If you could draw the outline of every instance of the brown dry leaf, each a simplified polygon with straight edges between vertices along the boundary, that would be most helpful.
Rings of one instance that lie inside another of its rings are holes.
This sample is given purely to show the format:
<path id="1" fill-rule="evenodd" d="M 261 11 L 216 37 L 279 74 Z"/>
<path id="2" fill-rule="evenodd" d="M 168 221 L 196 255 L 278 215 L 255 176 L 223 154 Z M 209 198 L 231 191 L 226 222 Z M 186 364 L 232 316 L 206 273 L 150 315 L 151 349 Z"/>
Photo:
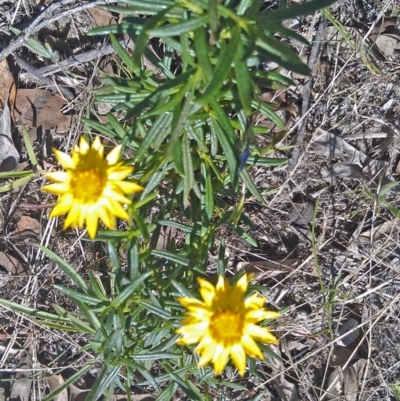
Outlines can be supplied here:
<path id="1" fill-rule="evenodd" d="M 27 401 L 29 400 L 32 383 L 32 379 L 31 377 L 33 373 L 30 369 L 31 367 L 31 360 L 33 352 L 32 345 L 32 336 L 28 336 L 28 337 L 24 345 L 24 349 L 21 352 L 21 358 L 18 367 L 21 370 L 16 373 L 15 378 L 12 385 L 10 398 L 8 399 L 11 401 Z"/>
<path id="2" fill-rule="evenodd" d="M 400 51 L 400 36 L 392 34 L 388 35 L 382 35 L 378 36 L 374 43 L 379 49 L 382 54 L 386 57 L 392 57 L 399 53 Z"/>
<path id="3" fill-rule="evenodd" d="M 12 275 L 26 276 L 26 275 L 30 274 L 30 270 L 28 266 L 28 268 L 24 268 L 20 261 L 19 261 L 12 256 L 8 254 L 1 252 L 0 253 L 0 265 L 4 268 Z"/>
<path id="4" fill-rule="evenodd" d="M 18 223 L 16 228 L 12 234 L 13 239 L 21 240 L 29 238 L 32 238 L 36 240 L 40 240 L 41 227 L 40 223 L 36 220 L 27 215 L 23 215 Z"/>
<path id="5" fill-rule="evenodd" d="M 334 370 L 329 377 L 327 393 L 326 394 L 326 400 L 335 400 L 352 401 L 356 401 L 358 396 L 358 385 L 357 374 L 353 366 L 351 366 L 343 370 L 339 367 Z"/>
<path id="6" fill-rule="evenodd" d="M 107 26 L 116 22 L 114 18 L 110 12 L 101 8 L 93 7 L 95 8 L 89 8 L 88 10 L 94 21 L 97 27 L 100 27 Z"/>
<path id="7" fill-rule="evenodd" d="M 50 388 L 51 393 L 52 392 L 59 388 L 64 382 L 64 381 L 61 375 L 54 375 L 46 378 L 47 381 Z M 66 388 L 64 390 L 52 399 L 55 401 L 67 401 L 69 400 L 68 396 L 68 392 Z"/>
<path id="8" fill-rule="evenodd" d="M 376 241 L 381 238 L 386 236 L 388 237 L 392 235 L 393 231 L 397 231 L 400 226 L 400 219 L 397 218 L 392 220 L 384 222 L 381 224 L 374 225 L 372 229 L 366 231 L 360 234 L 358 239 L 361 244 L 369 244 L 372 238 L 372 242 Z"/>
<path id="9" fill-rule="evenodd" d="M 0 78 L 1 76 L 0 85 L 0 108 L 3 109 L 8 99 L 10 105 L 11 113 L 13 115 L 14 103 L 15 105 L 16 89 L 14 79 L 9 69 L 8 63 L 5 58 L 0 64 Z"/>
<path id="10" fill-rule="evenodd" d="M 64 104 L 64 100 L 58 96 L 53 95 L 46 90 L 38 89 L 20 89 L 17 94 L 16 101 L 16 111 L 24 123 L 36 127 L 43 126 L 44 129 L 49 129 L 57 126 L 61 124 L 68 124 L 69 118 L 63 114 L 60 110 Z"/>

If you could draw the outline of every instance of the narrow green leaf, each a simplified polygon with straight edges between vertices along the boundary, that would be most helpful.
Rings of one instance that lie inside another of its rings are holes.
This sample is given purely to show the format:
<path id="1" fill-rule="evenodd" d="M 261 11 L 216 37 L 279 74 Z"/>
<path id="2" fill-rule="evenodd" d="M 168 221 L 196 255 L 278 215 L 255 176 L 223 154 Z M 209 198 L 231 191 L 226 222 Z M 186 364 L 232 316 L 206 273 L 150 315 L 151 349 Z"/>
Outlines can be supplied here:
<path id="1" fill-rule="evenodd" d="M 158 220 L 156 224 L 163 225 L 174 227 L 180 230 L 190 233 L 193 231 L 193 227 L 190 226 L 176 221 L 170 220 Z"/>
<path id="2" fill-rule="evenodd" d="M 223 130 L 220 127 L 218 122 L 212 119 L 212 123 L 215 134 L 216 133 L 218 140 L 221 145 L 222 149 L 228 165 L 228 167 L 232 182 L 235 182 L 235 178 L 238 167 L 238 159 L 232 146 L 227 136 Z"/>
<path id="3" fill-rule="evenodd" d="M 16 171 L 4 172 L 0 172 L 0 179 L 4 179 L 13 178 L 31 176 L 36 174 L 31 170 L 26 170 L 28 171 Z"/>
<path id="4" fill-rule="evenodd" d="M 45 312 L 23 305 L 2 299 L 0 299 L 0 304 L 10 309 L 39 319 L 43 319 L 48 320 L 59 323 L 69 323 L 69 320 L 61 317 L 57 315 L 51 313 Z"/>
<path id="5" fill-rule="evenodd" d="M 189 140 L 186 131 L 182 137 L 182 156 L 184 172 L 184 178 L 183 199 L 183 203 L 186 208 L 189 204 L 189 195 L 194 183 L 194 175 L 193 164 L 190 146 Z"/>
<path id="6" fill-rule="evenodd" d="M 214 194 L 211 175 L 210 172 L 208 165 L 205 165 L 206 174 L 205 175 L 206 184 L 205 189 L 205 211 L 208 218 L 209 222 L 211 222 L 214 210 Z"/>
<path id="7" fill-rule="evenodd" d="M 65 285 L 54 284 L 54 288 L 55 288 L 61 291 L 67 295 L 71 298 L 75 300 L 75 299 L 95 306 L 101 302 L 98 298 L 94 296 L 88 295 L 85 293 L 79 292 L 70 288 L 71 287 L 63 286 Z"/>
<path id="8" fill-rule="evenodd" d="M 106 135 L 107 137 L 114 138 L 117 134 L 112 130 L 102 123 L 88 119 L 82 117 L 81 121 L 87 126 L 102 134 Z"/>
<path id="9" fill-rule="evenodd" d="M 85 366 L 67 379 L 55 390 L 42 398 L 42 401 L 49 401 L 57 398 L 56 396 L 65 390 L 72 384 L 76 381 L 83 376 L 91 369 L 92 369 L 95 364 L 95 362 L 91 363 L 89 363 L 85 364 Z"/>
<path id="10" fill-rule="evenodd" d="M 162 318 L 167 320 L 171 318 L 171 313 L 166 310 L 165 309 L 160 307 L 149 301 L 144 300 L 140 300 L 138 303 L 142 306 L 147 310 Z"/>
<path id="11" fill-rule="evenodd" d="M 18 120 L 21 125 L 23 136 L 24 141 L 27 151 L 29 158 L 34 170 L 36 169 L 37 165 L 37 161 L 33 148 L 29 135 L 29 134 L 22 120 Z"/>
<path id="12" fill-rule="evenodd" d="M 4 185 L 0 187 L 0 193 L 2 193 L 7 192 L 20 187 L 28 183 L 33 180 L 36 176 L 35 173 L 31 173 L 10 183 Z"/>
<path id="13" fill-rule="evenodd" d="M 138 246 L 136 241 L 137 240 L 131 239 L 129 245 L 127 256 L 129 273 L 129 277 L 131 281 L 132 281 L 136 280 L 140 273 L 139 268 L 140 270 L 139 253 Z"/>
<path id="14" fill-rule="evenodd" d="M 61 258 L 53 252 L 47 248 L 39 244 L 34 245 L 41 250 L 55 263 L 60 267 L 77 286 L 87 293 L 89 292 L 89 287 L 77 271 Z"/>
<path id="15" fill-rule="evenodd" d="M 122 367 L 121 364 L 111 368 L 106 364 L 105 365 L 99 374 L 89 394 L 86 396 L 85 401 L 95 401 L 109 389 L 110 385 L 114 382 L 118 375 Z"/>
<path id="16" fill-rule="evenodd" d="M 160 257 L 177 263 L 184 266 L 188 266 L 189 262 L 188 258 L 183 256 L 166 251 L 154 249 L 150 251 L 152 255 Z"/>
<path id="17" fill-rule="evenodd" d="M 262 205 L 266 206 L 266 203 L 262 196 L 255 185 L 246 169 L 243 169 L 239 174 L 241 178 L 245 184 L 247 188 L 251 193 Z"/>
<path id="18" fill-rule="evenodd" d="M 163 27 L 150 29 L 146 29 L 147 36 L 153 36 L 162 38 L 167 37 L 174 36 L 178 36 L 182 34 L 186 34 L 199 28 L 207 24 L 209 20 L 209 14 L 205 14 L 198 17 L 192 18 L 186 21 L 180 23 L 174 24 L 170 24 Z"/>
<path id="19" fill-rule="evenodd" d="M 133 355 L 132 358 L 135 361 L 155 361 L 161 359 L 175 359 L 180 357 L 182 355 L 169 352 L 158 352 L 154 353 L 146 351 L 146 353 Z"/>
<path id="20" fill-rule="evenodd" d="M 195 102 L 202 104 L 209 102 L 216 94 L 223 85 L 229 74 L 231 70 L 231 65 L 233 61 L 240 37 L 241 30 L 239 26 L 235 25 L 232 29 L 232 35 L 231 39 L 229 43 L 220 54 L 217 65 L 214 71 L 213 77 L 205 92 L 196 99 Z"/>
<path id="21" fill-rule="evenodd" d="M 109 307 L 116 308 L 122 304 L 128 297 L 130 297 L 137 288 L 152 274 L 152 272 L 148 272 L 143 274 L 139 277 L 135 279 L 135 281 L 124 288 L 121 293 L 119 293 L 117 297 L 113 299 Z"/>
<path id="22" fill-rule="evenodd" d="M 96 330 L 85 322 L 70 313 L 60 306 L 55 304 L 53 306 L 54 308 L 57 312 L 61 316 L 67 319 L 81 332 L 93 335 L 96 333 Z"/>
<path id="23" fill-rule="evenodd" d="M 210 103 L 212 109 L 215 114 L 215 119 L 218 123 L 218 124 L 223 130 L 226 133 L 228 141 L 236 148 L 239 149 L 241 145 L 240 141 L 235 132 L 231 124 L 231 123 L 222 107 L 220 106 L 219 102 L 215 100 L 211 100 Z M 252 105 L 255 109 L 259 109 L 258 105 L 254 100 L 254 104 L 252 101 Z"/>
<path id="24" fill-rule="evenodd" d="M 201 27 L 194 31 L 194 47 L 196 52 L 196 56 L 198 61 L 198 66 L 202 69 L 204 78 L 206 82 L 210 82 L 214 74 L 213 69 L 208 56 L 209 50 L 208 45 L 206 39 L 206 35 L 205 28 Z"/>
<path id="25" fill-rule="evenodd" d="M 240 100 L 246 115 L 250 115 L 252 112 L 251 102 L 252 100 L 252 80 L 245 58 L 244 60 L 245 52 L 244 47 L 242 42 L 239 39 L 238 42 L 236 52 L 234 58 L 234 62 L 236 81 L 238 89 Z"/>
<path id="26" fill-rule="evenodd" d="M 170 113 L 166 113 L 159 116 L 155 121 L 140 145 L 135 155 L 135 160 L 140 160 L 145 153 L 153 142 L 155 141 L 158 136 L 162 135 L 164 136 L 170 132 L 170 128 L 172 119 L 172 115 Z"/>
<path id="27" fill-rule="evenodd" d="M 139 76 L 141 75 L 141 72 L 139 67 L 138 69 L 132 58 L 128 53 L 122 46 L 117 39 L 114 34 L 111 34 L 110 37 L 111 43 L 113 47 L 121 59 L 122 61 L 128 68 L 130 70 L 135 74 Z"/>
<path id="28" fill-rule="evenodd" d="M 327 7 L 335 2 L 335 0 L 316 0 L 312 1 L 309 1 L 303 4 L 295 5 L 285 9 L 280 9 L 276 11 L 271 11 L 254 16 L 259 24 L 263 24 L 267 22 L 281 22 L 285 20 L 298 17 L 302 15 L 310 14 L 317 10 Z"/>

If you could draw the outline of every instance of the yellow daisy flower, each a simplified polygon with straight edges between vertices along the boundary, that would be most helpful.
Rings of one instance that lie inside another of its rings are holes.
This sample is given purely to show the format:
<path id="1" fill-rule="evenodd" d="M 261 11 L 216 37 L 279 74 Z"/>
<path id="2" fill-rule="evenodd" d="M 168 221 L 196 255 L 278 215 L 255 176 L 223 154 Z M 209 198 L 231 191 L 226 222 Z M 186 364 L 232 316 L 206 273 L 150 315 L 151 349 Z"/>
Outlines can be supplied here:
<path id="1" fill-rule="evenodd" d="M 177 299 L 188 311 L 189 316 L 181 322 L 182 326 L 176 331 L 183 336 L 176 341 L 181 345 L 198 344 L 194 351 L 200 355 L 199 367 L 203 367 L 209 363 L 213 363 L 215 375 L 221 374 L 227 363 L 230 355 L 241 376 L 245 375 L 246 355 L 263 359 L 262 353 L 256 341 L 265 343 L 278 344 L 279 342 L 272 333 L 266 328 L 258 326 L 257 323 L 266 319 L 275 319 L 281 314 L 263 309 L 265 298 L 255 294 L 244 299 L 248 284 L 248 279 L 246 274 L 239 279 L 235 287 L 231 287 L 228 280 L 220 276 L 215 287 L 209 282 L 203 279 L 199 278 L 200 291 L 203 301 L 193 298 L 185 297 Z"/>
<path id="2" fill-rule="evenodd" d="M 124 166 L 119 160 L 121 152 L 121 144 L 115 148 L 104 158 L 104 146 L 97 136 L 90 147 L 83 136 L 72 151 L 71 156 L 56 149 L 53 150 L 57 159 L 64 169 L 64 172 L 54 172 L 46 173 L 45 177 L 55 183 L 42 187 L 42 190 L 53 193 L 60 196 L 56 205 L 50 213 L 50 217 L 55 217 L 68 213 L 63 228 L 72 227 L 82 228 L 85 221 L 90 239 L 95 238 L 97 231 L 99 218 L 109 230 L 115 228 L 115 217 L 129 221 L 129 216 L 122 205 L 132 203 L 125 195 L 142 191 L 142 187 L 135 183 L 123 180 L 133 171 L 132 167 Z"/>

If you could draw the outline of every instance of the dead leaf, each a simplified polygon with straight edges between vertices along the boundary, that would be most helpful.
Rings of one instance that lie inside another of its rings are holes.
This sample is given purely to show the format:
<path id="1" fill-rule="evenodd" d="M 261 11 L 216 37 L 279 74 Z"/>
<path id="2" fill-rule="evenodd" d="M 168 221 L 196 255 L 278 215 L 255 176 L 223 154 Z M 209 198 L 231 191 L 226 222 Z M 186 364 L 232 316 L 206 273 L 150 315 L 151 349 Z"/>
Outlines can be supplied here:
<path id="1" fill-rule="evenodd" d="M 363 176 L 368 180 L 368 186 L 375 189 L 378 185 L 383 186 L 392 182 L 392 176 L 388 173 L 389 165 L 386 161 L 372 159 L 338 136 L 322 129 L 316 129 L 316 137 L 311 143 L 312 148 L 321 156 L 329 160 L 340 158 L 345 163 L 347 163 L 347 170 L 346 174 L 352 174 L 359 178 Z M 357 165 L 361 167 L 361 171 L 355 172 L 355 166 L 352 167 L 350 172 L 348 166 Z M 400 191 L 399 184 L 391 188 L 392 191 Z M 343 164 L 335 167 L 343 172 L 343 168 L 346 164 Z"/>
<path id="2" fill-rule="evenodd" d="M 27 215 L 23 215 L 18 223 L 16 228 L 12 234 L 13 239 L 21 240 L 29 238 L 32 238 L 36 240 L 40 240 L 41 227 L 40 223 L 36 220 Z"/>
<path id="3" fill-rule="evenodd" d="M 11 401 L 28 401 L 29 399 L 32 383 L 32 379 L 31 377 L 33 373 L 30 369 L 31 367 L 31 360 L 33 352 L 32 347 L 32 338 L 30 335 L 24 344 L 24 348 L 21 352 L 21 358 L 17 368 L 22 369 L 16 373 L 15 378 L 12 385 L 10 398 L 8 399 Z"/>
<path id="4" fill-rule="evenodd" d="M 60 375 L 54 375 L 46 378 L 47 381 L 50 388 L 51 393 L 52 392 L 59 388 L 64 382 L 63 377 Z M 68 393 L 67 389 L 64 389 L 61 393 L 57 394 L 53 399 L 53 401 L 68 401 Z"/>
<path id="5" fill-rule="evenodd" d="M 24 267 L 21 262 L 12 256 L 8 254 L 1 252 L 0 253 L 0 266 L 1 266 L 7 270 L 11 275 L 25 276 L 29 274 L 30 274 L 30 272 L 29 268 L 24 268 Z"/>
<path id="6" fill-rule="evenodd" d="M 16 94 L 16 88 L 15 84 L 14 79 L 9 69 L 8 63 L 5 58 L 0 64 L 0 78 L 1 76 L 0 85 L 0 108 L 3 109 L 8 99 L 10 106 L 12 114 L 14 107 L 15 100 Z"/>
<path id="7" fill-rule="evenodd" d="M 400 219 L 397 218 L 390 221 L 383 222 L 382 224 L 377 224 L 371 229 L 364 232 L 359 235 L 358 239 L 361 244 L 369 244 L 372 238 L 372 242 L 373 242 L 385 236 L 389 237 L 395 231 L 397 231 L 400 224 Z"/>
<path id="8" fill-rule="evenodd" d="M 4 109 L 2 114 L 0 118 L 0 171 L 13 171 L 17 166 L 20 160 L 20 156 L 14 145 L 12 137 L 12 132 L 10 110 L 6 101 L 4 105 Z"/>
<path id="9" fill-rule="evenodd" d="M 376 39 L 374 43 L 385 57 L 392 57 L 399 53 L 400 51 L 400 36 L 396 35 L 381 35 L 376 38 Z"/>
<path id="10" fill-rule="evenodd" d="M 66 124 L 69 122 L 69 118 L 63 114 L 60 110 L 64 104 L 64 101 L 61 97 L 53 95 L 48 91 L 40 89 L 20 89 L 17 94 L 16 101 L 16 111 L 24 123 L 34 127 L 43 126 L 44 129 L 49 129 L 57 126 L 61 124 Z"/>
<path id="11" fill-rule="evenodd" d="M 93 7 L 94 8 L 89 8 L 88 10 L 94 21 L 97 27 L 107 26 L 111 24 L 116 22 L 114 18 L 110 12 L 101 8 Z"/>

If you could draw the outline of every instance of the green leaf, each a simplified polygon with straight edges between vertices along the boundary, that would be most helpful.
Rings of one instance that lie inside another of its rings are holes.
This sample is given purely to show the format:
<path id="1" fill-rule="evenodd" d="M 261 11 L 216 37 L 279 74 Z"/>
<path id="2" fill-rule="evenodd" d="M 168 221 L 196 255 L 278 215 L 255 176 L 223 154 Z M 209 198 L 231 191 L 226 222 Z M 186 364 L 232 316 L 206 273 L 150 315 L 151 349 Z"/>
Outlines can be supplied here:
<path id="1" fill-rule="evenodd" d="M 193 227 L 190 226 L 176 221 L 170 220 L 158 220 L 156 224 L 163 225 L 174 227 L 180 230 L 190 233 L 193 231 Z"/>
<path id="2" fill-rule="evenodd" d="M 194 30 L 194 48 L 196 52 L 196 56 L 198 61 L 198 66 L 202 69 L 203 73 L 203 77 L 206 82 L 211 82 L 214 72 L 208 56 L 209 51 L 208 46 L 206 39 L 206 35 L 205 28 L 201 26 L 201 28 Z"/>
<path id="3" fill-rule="evenodd" d="M 2 299 L 0 299 L 0 304 L 12 310 L 40 319 L 48 320 L 59 323 L 69 323 L 69 320 L 61 317 L 57 315 L 51 313 L 45 312 L 23 305 Z"/>
<path id="4" fill-rule="evenodd" d="M 194 183 L 194 175 L 193 164 L 190 146 L 189 140 L 187 135 L 185 131 L 182 137 L 182 156 L 184 171 L 184 178 L 183 199 L 183 203 L 185 207 L 189 206 L 189 195 Z"/>
<path id="5" fill-rule="evenodd" d="M 10 183 L 4 185 L 0 187 L 0 193 L 2 193 L 7 192 L 20 187 L 28 183 L 34 179 L 35 177 L 36 179 L 36 174 L 34 173 L 30 173 Z M 17 172 L 14 173 L 17 174 Z"/>
<path id="6" fill-rule="evenodd" d="M 55 390 L 42 398 L 42 401 L 49 401 L 57 398 L 56 396 L 62 392 L 66 389 L 72 384 L 87 373 L 90 369 L 92 369 L 95 364 L 95 362 L 91 363 L 89 362 L 81 369 L 75 373 L 63 382 L 60 387 L 59 387 Z"/>
<path id="7" fill-rule="evenodd" d="M 140 76 L 140 68 L 137 68 L 132 58 L 128 53 L 122 46 L 116 38 L 114 34 L 111 34 L 110 37 L 111 43 L 113 47 L 123 62 L 128 68 L 130 70 L 135 74 Z"/>
<path id="8" fill-rule="evenodd" d="M 147 310 L 156 315 L 162 318 L 167 320 L 171 319 L 171 313 L 164 309 L 163 308 L 159 307 L 153 303 L 145 300 L 142 300 L 138 301 L 139 305 L 143 306 L 145 310 Z"/>
<path id="9" fill-rule="evenodd" d="M 146 351 L 142 354 L 140 353 L 132 356 L 133 361 L 155 361 L 161 359 L 175 359 L 180 357 L 182 355 L 178 354 L 165 352 L 158 352 L 154 353 Z"/>
<path id="10" fill-rule="evenodd" d="M 183 256 L 166 251 L 154 249 L 150 251 L 152 255 L 160 257 L 170 261 L 172 261 L 184 266 L 188 266 L 189 265 L 189 261 L 187 257 L 183 257 Z"/>
<path id="11" fill-rule="evenodd" d="M 120 364 L 112 368 L 105 364 L 98 376 L 89 394 L 86 396 L 85 401 L 96 401 L 100 396 L 104 394 L 117 377 L 122 367 Z"/>
<path id="12" fill-rule="evenodd" d="M 55 284 L 54 283 L 54 287 L 68 295 L 71 299 L 78 300 L 92 305 L 96 305 L 100 303 L 102 301 L 98 299 L 98 298 L 94 296 L 88 295 L 85 293 L 79 292 L 68 287 L 63 285 Z"/>
<path id="13" fill-rule="evenodd" d="M 239 174 L 241 178 L 245 184 L 247 188 L 251 193 L 262 205 L 266 206 L 266 203 L 262 196 L 255 185 L 246 169 L 243 169 Z"/>
<path id="14" fill-rule="evenodd" d="M 110 305 L 110 307 L 115 308 L 119 307 L 122 303 L 126 301 L 126 299 L 130 297 L 137 288 L 152 274 L 152 272 L 143 273 L 140 277 L 136 278 L 134 282 L 125 287 L 117 297 L 113 299 Z"/>
<path id="15" fill-rule="evenodd" d="M 170 113 L 166 113 L 161 115 L 156 119 L 140 145 L 135 155 L 135 160 L 140 160 L 145 153 L 153 142 L 155 141 L 157 137 L 161 135 L 165 138 L 169 133 L 172 119 L 172 115 Z"/>
<path id="16" fill-rule="evenodd" d="M 237 83 L 240 100 L 244 110 L 247 115 L 250 115 L 252 112 L 251 102 L 252 98 L 252 80 L 245 58 L 244 60 L 245 53 L 243 43 L 239 39 L 237 47 L 234 58 L 234 62 L 236 81 Z"/>
<path id="17" fill-rule="evenodd" d="M 28 176 L 30 177 L 35 174 L 32 170 L 29 170 L 25 171 L 16 171 L 4 172 L 0 172 L 0 179 L 6 179 L 11 178 L 24 177 Z"/>
<path id="18" fill-rule="evenodd" d="M 90 326 L 85 322 L 79 319 L 70 313 L 65 310 L 65 309 L 58 305 L 54 304 L 53 306 L 57 313 L 64 318 L 68 319 L 77 329 L 79 331 L 83 333 L 85 333 L 93 335 L 96 333 L 96 329 Z"/>
<path id="19" fill-rule="evenodd" d="M 240 38 L 241 30 L 239 26 L 235 25 L 232 29 L 232 35 L 231 39 L 229 43 L 222 51 L 218 59 L 218 62 L 214 71 L 213 77 L 210 83 L 204 93 L 198 97 L 195 101 L 197 103 L 204 104 L 210 101 L 211 99 L 216 97 L 216 94 L 223 85 L 229 74 L 231 70 L 231 65 L 233 61 L 237 48 Z"/>
<path id="20" fill-rule="evenodd" d="M 312 1 L 309 1 L 303 4 L 295 5 L 285 9 L 280 9 L 276 11 L 270 11 L 266 13 L 262 13 L 255 16 L 256 21 L 260 24 L 264 24 L 267 22 L 281 22 L 288 19 L 295 18 L 299 16 L 312 13 L 317 10 L 327 7 L 335 2 L 335 0 L 316 0 Z"/>
<path id="21" fill-rule="evenodd" d="M 138 277 L 140 273 L 139 269 L 140 267 L 139 256 L 139 252 L 137 242 L 133 239 L 131 239 L 129 245 L 127 256 L 128 261 L 129 277 L 131 281 L 134 281 Z"/>
<path id="22" fill-rule="evenodd" d="M 41 250 L 55 263 L 60 267 L 77 286 L 87 293 L 89 292 L 89 287 L 87 284 L 75 269 L 70 266 L 70 265 L 57 255 L 53 252 L 47 248 L 38 244 L 34 245 Z"/>
<path id="23" fill-rule="evenodd" d="M 238 160 L 232 147 L 232 146 L 227 137 L 220 127 L 218 122 L 212 119 L 212 124 L 214 132 L 215 132 L 219 142 L 221 145 L 222 149 L 227 161 L 229 172 L 231 177 L 231 181 L 234 182 L 236 174 L 238 167 Z"/>
<path id="24" fill-rule="evenodd" d="M 147 36 L 153 36 L 162 38 L 170 36 L 178 36 L 182 34 L 187 34 L 188 32 L 193 31 L 207 24 L 209 20 L 209 14 L 205 14 L 199 17 L 193 18 L 186 21 L 180 23 L 174 24 L 170 24 L 166 26 L 160 28 L 146 29 Z"/>

